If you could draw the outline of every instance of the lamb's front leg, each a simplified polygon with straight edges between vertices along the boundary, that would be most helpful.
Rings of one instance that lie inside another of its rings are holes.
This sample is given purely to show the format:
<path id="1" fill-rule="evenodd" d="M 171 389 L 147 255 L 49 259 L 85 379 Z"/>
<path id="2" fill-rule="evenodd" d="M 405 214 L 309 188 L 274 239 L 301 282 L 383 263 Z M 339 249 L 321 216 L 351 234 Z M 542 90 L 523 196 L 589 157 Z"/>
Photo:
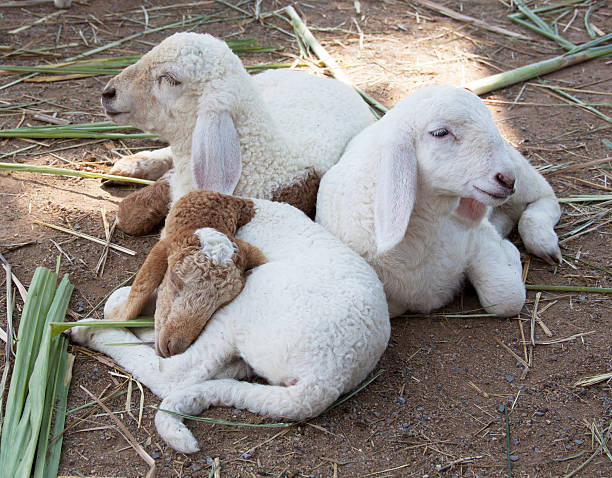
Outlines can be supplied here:
<path id="1" fill-rule="evenodd" d="M 165 398 L 184 378 L 184 370 L 181 371 L 178 361 L 171 362 L 170 359 L 159 358 L 151 346 L 147 345 L 126 329 L 78 326 L 70 329 L 71 341 L 107 355 L 160 398 Z M 132 345 L 140 341 L 141 345 Z"/>
<path id="2" fill-rule="evenodd" d="M 151 151 L 144 151 L 131 155 L 124 156 L 115 163 L 110 171 L 110 174 L 150 180 L 157 180 L 172 167 L 173 161 L 172 151 L 170 147 L 160 149 Z"/>
<path id="3" fill-rule="evenodd" d="M 132 193 L 121 201 L 117 214 L 119 227 L 126 233 L 139 236 L 144 235 L 152 231 L 156 226 L 162 222 L 168 213 L 170 205 L 171 196 L 170 189 L 172 171 L 171 170 L 154 183 Z"/>
<path id="4" fill-rule="evenodd" d="M 478 235 L 474 245 L 474 249 L 466 272 L 469 280 L 476 289 L 481 304 L 487 312 L 502 316 L 510 316 L 518 314 L 521 310 L 524 304 L 526 296 L 524 284 L 522 282 L 522 269 L 519 252 L 513 244 L 500 236 L 490 223 L 480 225 L 482 233 Z"/>

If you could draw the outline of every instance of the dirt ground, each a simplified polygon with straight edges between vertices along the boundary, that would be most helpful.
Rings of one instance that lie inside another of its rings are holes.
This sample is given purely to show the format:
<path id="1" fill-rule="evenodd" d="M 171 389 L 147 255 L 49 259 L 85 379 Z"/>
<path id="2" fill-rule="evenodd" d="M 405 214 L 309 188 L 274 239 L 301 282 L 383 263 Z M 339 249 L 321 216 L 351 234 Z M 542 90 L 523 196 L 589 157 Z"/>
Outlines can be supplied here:
<path id="1" fill-rule="evenodd" d="M 171 450 L 157 435 L 153 421 L 156 397 L 145 390 L 142 426 L 137 423 L 141 395 L 134 383 L 129 414 L 126 410 L 126 394 L 106 402 L 157 463 L 158 477 L 208 477 L 213 459 L 219 457 L 222 477 L 464 477 L 507 476 L 509 462 L 514 477 L 559 477 L 571 473 L 597 449 L 594 433 L 610 426 L 612 415 L 611 382 L 581 388 L 574 385 L 581 378 L 612 371 L 612 300 L 608 294 L 543 292 L 539 300 L 539 316 L 552 333 L 549 338 L 537 327 L 536 341 L 557 343 L 535 345 L 528 373 L 500 342 L 525 359 L 519 323 L 528 337 L 536 292 L 530 292 L 520 320 L 457 316 L 481 313 L 474 291 L 467 290 L 450 305 L 432 316 L 393 319 L 390 345 L 376 369 L 384 372 L 363 391 L 329 413 L 288 429 L 256 429 L 189 423 L 203 451 L 189 457 Z M 308 1 L 294 6 L 354 83 L 388 107 L 422 85 L 437 83 L 461 85 L 472 80 L 564 53 L 555 43 L 508 20 L 510 1 L 440 1 L 450 9 L 529 36 L 534 41 L 520 41 L 445 17 L 412 1 Z M 81 317 L 137 270 L 158 236 L 135 238 L 115 230 L 113 242 L 136 251 L 135 257 L 111 250 L 102 276 L 95 273 L 102 246 L 37 224 L 36 219 L 104 238 L 102 210 L 112 222 L 119 201 L 136 187 L 103 186 L 100 181 L 0 171 L 0 251 L 26 286 L 38 264 L 54 268 L 58 254 L 75 287 L 70 309 Z M 268 25 L 291 28 L 276 16 L 260 22 L 217 1 L 196 2 L 179 7 L 164 1 L 79 0 L 71 9 L 15 34 L 8 31 L 55 12 L 50 4 L 25 8 L 0 8 L 0 64 L 30 65 L 61 60 L 144 30 L 147 17 L 151 27 L 164 25 L 204 12 L 220 12 L 228 20 L 195 27 L 226 39 L 257 38 L 261 44 L 283 47 L 277 53 L 244 55 L 244 63 L 291 62 L 300 53 L 294 38 Z M 503 134 L 538 166 L 546 167 L 546 176 L 560 198 L 580 194 L 609 194 L 612 189 L 612 161 L 584 168 L 582 163 L 612 157 L 609 121 L 568 103 L 533 80 L 484 95 Z M 611 205 L 602 203 L 565 203 L 558 230 L 567 262 L 555 268 L 525 254 L 518 236 L 513 236 L 528 266 L 526 284 L 612 287 Z M 59 475 L 144 477 L 148 466 L 125 441 L 115 424 L 99 408 L 69 414 Z M 108 76 L 57 82 L 21 83 L 0 90 L 0 128 L 43 124 L 32 117 L 37 113 L 55 114 L 76 123 L 103 120 L 98 98 Z M 126 148 L 159 147 L 154 141 L 36 140 L 1 140 L 0 160 L 105 172 Z M 611 59 L 604 57 L 545 76 L 545 80 L 610 115 L 612 77 Z M 69 398 L 69 410 L 90 401 L 81 386 L 102 397 L 127 388 L 120 370 L 82 348 L 72 347 L 76 356 Z M 590 40 L 584 27 L 585 6 L 559 19 L 558 27 L 566 39 L 578 43 Z M 142 36 L 97 56 L 142 54 L 169 34 L 169 30 Z M 612 477 L 612 458 L 598 453 L 575 477 Z M 252 423 L 275 422 L 243 411 L 217 408 L 206 411 L 205 416 Z M 593 12 L 590 22 L 604 32 L 612 32 L 612 8 L 605 6 Z M 264 0 L 260 11 L 270 13 L 288 2 Z M 0 326 L 6 326 L 5 301 L 0 302 Z M 251 15 L 257 2 L 247 1 L 240 6 Z M 19 77 L 0 75 L 0 87 Z M 45 56 L 28 50 L 50 48 Z M 34 144 L 26 153 L 10 153 Z M 510 411 L 507 425 L 503 406 Z"/>

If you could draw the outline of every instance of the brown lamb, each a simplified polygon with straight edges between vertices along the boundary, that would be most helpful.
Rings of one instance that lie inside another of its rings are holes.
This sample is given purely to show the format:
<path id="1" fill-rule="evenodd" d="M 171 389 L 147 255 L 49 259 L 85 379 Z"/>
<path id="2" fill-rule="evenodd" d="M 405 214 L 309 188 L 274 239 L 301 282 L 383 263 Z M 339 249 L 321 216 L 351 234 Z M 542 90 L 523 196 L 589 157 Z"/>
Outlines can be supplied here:
<path id="1" fill-rule="evenodd" d="M 109 318 L 113 320 L 130 320 L 137 316 L 158 287 L 155 317 L 156 350 L 158 354 L 166 357 L 183 352 L 196 338 L 215 311 L 235 298 L 244 287 L 246 270 L 266 263 L 266 258 L 258 248 L 235 237 L 236 231 L 251 220 L 256 212 L 252 200 L 201 190 L 189 193 L 178 200 L 171 209 L 166 221 L 165 236 L 152 249 L 138 273 L 130 290 L 127 302 L 112 311 Z M 183 287 L 185 283 L 198 283 L 198 288 Z"/>

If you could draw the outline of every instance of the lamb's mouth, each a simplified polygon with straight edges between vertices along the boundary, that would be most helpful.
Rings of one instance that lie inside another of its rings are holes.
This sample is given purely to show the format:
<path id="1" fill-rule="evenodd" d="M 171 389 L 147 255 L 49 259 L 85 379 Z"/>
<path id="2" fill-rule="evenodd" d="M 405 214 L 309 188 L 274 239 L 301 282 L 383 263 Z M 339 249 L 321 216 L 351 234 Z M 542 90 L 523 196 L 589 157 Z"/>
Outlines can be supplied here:
<path id="1" fill-rule="evenodd" d="M 514 190 L 510 190 L 506 193 L 501 193 L 503 194 L 489 192 L 477 187 L 478 186 L 474 186 L 475 189 L 481 193 L 494 199 L 499 200 L 504 200 L 506 199 L 513 194 Z"/>
<path id="2" fill-rule="evenodd" d="M 121 111 L 117 111 L 106 109 L 105 112 L 105 114 L 111 118 L 116 117 L 122 114 L 128 114 L 129 112 L 128 110 L 127 112 Z"/>

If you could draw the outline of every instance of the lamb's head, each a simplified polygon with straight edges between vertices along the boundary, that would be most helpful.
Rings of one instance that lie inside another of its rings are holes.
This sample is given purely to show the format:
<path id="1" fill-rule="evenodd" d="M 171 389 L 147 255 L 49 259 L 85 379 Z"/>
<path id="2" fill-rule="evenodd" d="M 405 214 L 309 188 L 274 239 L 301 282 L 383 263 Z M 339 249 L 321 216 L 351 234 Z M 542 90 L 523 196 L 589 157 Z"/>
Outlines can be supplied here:
<path id="1" fill-rule="evenodd" d="M 474 94 L 465 89 L 445 86 L 424 87 L 401 101 L 376 125 L 381 133 L 380 148 L 381 154 L 376 193 L 376 231 L 378 251 L 383 252 L 395 246 L 403 237 L 419 190 L 419 196 L 432 197 L 446 197 L 452 200 L 461 198 L 457 212 L 475 220 L 481 219 L 489 206 L 497 206 L 505 202 L 514 191 L 515 169 L 507 144 L 501 136 L 486 105 Z"/>
<path id="2" fill-rule="evenodd" d="M 190 159 L 193 176 L 198 189 L 208 189 L 231 195 L 239 180 L 242 168 L 239 137 L 233 122 L 234 111 L 241 106 L 241 96 L 248 95 L 249 76 L 238 57 L 234 55 L 225 43 L 207 34 L 178 33 L 169 37 L 109 82 L 103 90 L 101 101 L 107 115 L 118 124 L 129 124 L 158 135 L 171 144 L 174 157 Z"/>
<path id="3" fill-rule="evenodd" d="M 237 296 L 245 285 L 247 271 L 266 262 L 266 257 L 257 247 L 234 236 L 237 230 L 251 221 L 256 213 L 253 200 L 220 194 L 216 192 L 199 190 L 188 193 L 177 201 L 171 209 L 166 221 L 166 236 L 153 247 L 137 274 L 126 301 L 119 305 L 105 307 L 105 317 L 112 320 L 131 320 L 139 315 L 157 289 L 155 317 L 156 349 L 160 355 L 167 356 L 181 353 L 194 341 L 214 312 Z"/>
<path id="4" fill-rule="evenodd" d="M 221 95 L 211 93 L 219 88 L 234 75 L 244 74 L 244 69 L 240 61 L 224 42 L 207 34 L 187 33 L 176 33 L 167 38 L 132 65 L 110 80 L 103 90 L 101 101 L 107 116 L 118 124 L 131 125 L 159 135 L 171 144 L 183 141 L 186 132 L 190 139 L 196 119 L 196 113 L 200 102 L 216 102 L 215 108 L 222 108 L 224 102 L 230 102 L 231 98 Z"/>
<path id="5" fill-rule="evenodd" d="M 197 337 L 215 311 L 235 298 L 241 291 L 245 283 L 245 270 L 247 266 L 247 252 L 219 231 L 211 228 L 201 228 L 179 239 L 169 238 L 171 242 L 166 273 L 158 291 L 155 316 L 155 338 L 157 354 L 167 357 L 183 352 Z"/>
<path id="6" fill-rule="evenodd" d="M 498 130 L 487 107 L 479 97 L 464 88 L 434 86 L 421 89 L 401 102 L 394 108 L 405 125 L 407 117 L 411 125 L 409 134 L 414 148 L 420 176 L 419 181 L 436 194 L 472 198 L 491 206 L 499 206 L 513 193 L 515 177 L 514 166 L 505 142 Z"/>

